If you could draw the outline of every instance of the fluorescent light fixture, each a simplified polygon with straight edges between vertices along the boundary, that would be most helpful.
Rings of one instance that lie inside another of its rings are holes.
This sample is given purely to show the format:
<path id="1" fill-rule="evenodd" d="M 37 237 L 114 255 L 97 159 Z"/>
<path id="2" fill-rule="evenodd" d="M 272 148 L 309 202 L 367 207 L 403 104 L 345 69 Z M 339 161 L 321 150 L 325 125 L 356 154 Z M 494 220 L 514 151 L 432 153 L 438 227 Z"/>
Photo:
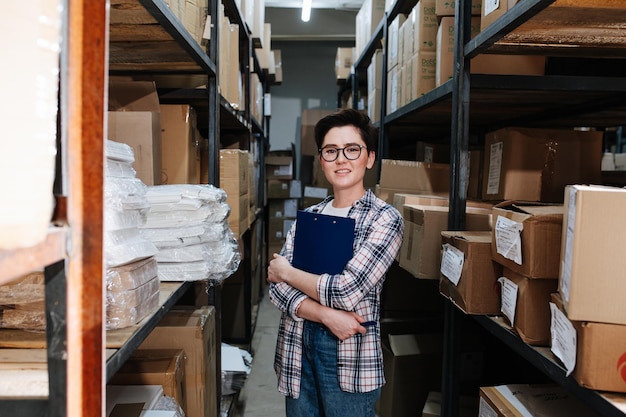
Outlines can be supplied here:
<path id="1" fill-rule="evenodd" d="M 311 10 L 312 0 L 303 0 L 302 7 L 302 11 L 301 20 L 304 22 L 308 22 L 310 19 Z"/>

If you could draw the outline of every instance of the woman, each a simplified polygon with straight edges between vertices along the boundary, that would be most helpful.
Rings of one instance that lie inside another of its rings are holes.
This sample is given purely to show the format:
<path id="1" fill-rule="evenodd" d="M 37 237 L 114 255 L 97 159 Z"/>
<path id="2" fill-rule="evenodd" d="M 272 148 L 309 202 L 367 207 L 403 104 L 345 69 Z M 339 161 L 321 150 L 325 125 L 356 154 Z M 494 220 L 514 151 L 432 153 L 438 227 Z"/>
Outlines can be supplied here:
<path id="1" fill-rule="evenodd" d="M 280 255 L 274 254 L 268 268 L 268 279 L 270 283 L 270 299 L 282 312 L 275 357 L 275 368 L 278 378 L 278 390 L 286 396 L 286 413 L 288 417 L 318 416 L 333 417 L 375 417 L 374 407 L 384 383 L 379 321 L 380 315 L 380 296 L 386 272 L 398 253 L 402 241 L 404 222 L 397 210 L 365 189 L 363 180 L 366 170 L 373 167 L 376 155 L 376 131 L 367 116 L 355 110 L 348 109 L 327 116 L 319 121 L 315 128 L 315 137 L 322 169 L 333 190 L 333 194 L 307 211 L 355 219 L 353 255 L 341 273 L 336 275 L 324 274 L 316 275 L 294 268 L 291 264 L 293 257 L 295 226 L 289 232 Z"/>

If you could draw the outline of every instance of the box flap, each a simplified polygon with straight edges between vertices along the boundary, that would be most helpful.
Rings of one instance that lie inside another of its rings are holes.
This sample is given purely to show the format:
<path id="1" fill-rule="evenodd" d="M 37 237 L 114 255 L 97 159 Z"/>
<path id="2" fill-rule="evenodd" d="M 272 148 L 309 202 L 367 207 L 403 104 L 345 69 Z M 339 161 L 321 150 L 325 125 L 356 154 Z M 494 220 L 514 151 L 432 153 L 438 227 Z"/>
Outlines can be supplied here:
<path id="1" fill-rule="evenodd" d="M 111 81 L 109 84 L 109 96 L 108 107 L 109 111 L 137 111 L 160 112 L 160 105 L 155 83 L 151 81 Z"/>
<path id="2" fill-rule="evenodd" d="M 483 243 L 491 243 L 492 239 L 492 231 L 441 231 L 442 236 L 454 239 L 460 239 L 468 242 Z"/>

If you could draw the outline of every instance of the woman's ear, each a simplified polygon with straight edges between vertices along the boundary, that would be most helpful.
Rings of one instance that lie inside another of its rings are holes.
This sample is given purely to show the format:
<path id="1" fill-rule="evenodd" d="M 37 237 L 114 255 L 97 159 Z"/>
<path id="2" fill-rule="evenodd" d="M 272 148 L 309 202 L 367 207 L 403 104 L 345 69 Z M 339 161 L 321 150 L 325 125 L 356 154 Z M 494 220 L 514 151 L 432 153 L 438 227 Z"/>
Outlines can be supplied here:
<path id="1" fill-rule="evenodd" d="M 371 169 L 374 165 L 376 157 L 376 153 L 373 151 L 369 151 L 368 154 L 367 169 Z"/>

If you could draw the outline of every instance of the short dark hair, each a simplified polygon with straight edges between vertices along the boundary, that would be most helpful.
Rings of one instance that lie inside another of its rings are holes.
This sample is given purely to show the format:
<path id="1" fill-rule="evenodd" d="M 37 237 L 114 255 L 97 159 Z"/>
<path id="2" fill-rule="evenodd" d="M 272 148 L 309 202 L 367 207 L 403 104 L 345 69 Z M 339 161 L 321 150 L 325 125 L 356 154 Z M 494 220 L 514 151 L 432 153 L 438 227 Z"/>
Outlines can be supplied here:
<path id="1" fill-rule="evenodd" d="M 316 123 L 314 132 L 316 144 L 318 149 L 322 148 L 323 141 L 327 133 L 334 127 L 353 126 L 357 128 L 361 137 L 365 144 L 368 152 L 377 152 L 377 148 L 378 130 L 373 125 L 367 114 L 353 109 L 344 109 L 323 117 Z"/>

